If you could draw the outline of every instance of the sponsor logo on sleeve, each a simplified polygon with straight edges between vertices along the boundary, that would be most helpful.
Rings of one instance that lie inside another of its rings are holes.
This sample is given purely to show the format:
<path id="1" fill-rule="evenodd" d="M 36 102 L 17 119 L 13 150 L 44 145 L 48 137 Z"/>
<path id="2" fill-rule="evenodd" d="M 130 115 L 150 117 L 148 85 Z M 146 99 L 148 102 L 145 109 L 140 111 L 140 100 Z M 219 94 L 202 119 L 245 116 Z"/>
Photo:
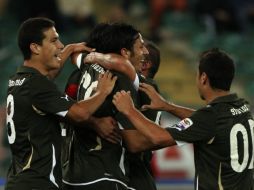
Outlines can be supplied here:
<path id="1" fill-rule="evenodd" d="M 179 123 L 175 125 L 175 128 L 179 130 L 180 131 L 185 130 L 191 126 L 192 124 L 193 126 L 193 122 L 190 118 L 186 118 L 182 120 L 179 122 Z"/>

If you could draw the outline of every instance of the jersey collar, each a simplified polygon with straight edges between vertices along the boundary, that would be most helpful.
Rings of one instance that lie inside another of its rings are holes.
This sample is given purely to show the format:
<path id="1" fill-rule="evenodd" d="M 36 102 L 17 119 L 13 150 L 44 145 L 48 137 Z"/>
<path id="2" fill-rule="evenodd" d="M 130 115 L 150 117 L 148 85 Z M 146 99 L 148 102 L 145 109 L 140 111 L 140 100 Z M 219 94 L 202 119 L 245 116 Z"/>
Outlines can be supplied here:
<path id="1" fill-rule="evenodd" d="M 28 73 L 41 74 L 39 71 L 31 67 L 24 66 L 20 66 L 17 70 L 17 73 Z"/>
<path id="2" fill-rule="evenodd" d="M 231 94 L 224 96 L 219 97 L 213 100 L 210 104 L 210 105 L 224 102 L 233 102 L 237 100 L 238 100 L 238 98 L 237 94 L 233 93 L 234 94 Z"/>

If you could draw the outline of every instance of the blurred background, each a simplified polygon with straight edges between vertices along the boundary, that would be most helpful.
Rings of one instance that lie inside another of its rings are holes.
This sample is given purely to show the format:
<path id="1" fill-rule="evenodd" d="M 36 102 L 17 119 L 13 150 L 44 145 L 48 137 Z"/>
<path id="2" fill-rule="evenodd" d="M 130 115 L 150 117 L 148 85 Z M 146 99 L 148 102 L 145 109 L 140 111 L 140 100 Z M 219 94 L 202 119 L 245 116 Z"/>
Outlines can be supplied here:
<path id="1" fill-rule="evenodd" d="M 61 39 L 64 44 L 85 41 L 88 34 L 97 23 L 108 21 L 124 21 L 133 25 L 142 32 L 143 37 L 153 41 L 161 50 L 161 66 L 155 78 L 164 97 L 178 104 L 195 108 L 201 107 L 205 104 L 200 100 L 195 84 L 196 63 L 200 52 L 212 47 L 222 48 L 232 56 L 236 63 L 237 71 L 232 90 L 253 103 L 254 91 L 254 0 L 134 0 L 35 0 L 0 0 L 0 88 L 0 188 L 2 190 L 10 160 L 5 125 L 5 114 L 6 92 L 9 75 L 13 74 L 18 66 L 24 62 L 17 46 L 16 36 L 18 28 L 21 22 L 30 17 L 45 16 L 54 20 Z M 193 189 L 193 178 L 194 174 L 192 145 L 181 148 L 171 148 L 163 149 L 154 153 L 153 168 L 159 189 L 184 189 L 182 190 Z M 63 91 L 67 77 L 74 68 L 68 61 L 56 82 Z M 164 114 L 165 119 L 172 124 L 178 120 L 170 115 Z"/>

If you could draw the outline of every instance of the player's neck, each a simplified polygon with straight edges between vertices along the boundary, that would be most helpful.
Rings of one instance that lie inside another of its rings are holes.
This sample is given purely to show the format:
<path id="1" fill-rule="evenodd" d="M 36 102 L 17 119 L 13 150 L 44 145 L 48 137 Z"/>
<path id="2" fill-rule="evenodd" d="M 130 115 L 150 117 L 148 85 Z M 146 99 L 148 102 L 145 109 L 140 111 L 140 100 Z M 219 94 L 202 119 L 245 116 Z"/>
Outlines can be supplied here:
<path id="1" fill-rule="evenodd" d="M 207 95 L 205 99 L 206 103 L 208 104 L 217 98 L 231 94 L 230 93 L 230 91 L 226 91 L 217 89 L 215 90 L 214 90 L 207 94 Z"/>
<path id="2" fill-rule="evenodd" d="M 48 71 L 45 70 L 45 69 L 39 61 L 31 60 L 31 59 L 29 60 L 25 60 L 24 62 L 24 66 L 30 67 L 35 69 L 41 73 L 41 74 L 46 76 L 48 75 Z"/>

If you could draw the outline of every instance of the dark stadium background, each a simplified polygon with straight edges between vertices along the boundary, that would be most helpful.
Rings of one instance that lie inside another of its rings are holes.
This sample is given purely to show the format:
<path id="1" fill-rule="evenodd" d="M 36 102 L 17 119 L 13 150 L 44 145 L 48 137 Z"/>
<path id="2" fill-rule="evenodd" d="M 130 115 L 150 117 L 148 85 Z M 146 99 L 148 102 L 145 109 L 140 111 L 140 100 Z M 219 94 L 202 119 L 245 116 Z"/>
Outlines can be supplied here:
<path id="1" fill-rule="evenodd" d="M 237 73 L 232 90 L 245 97 L 252 105 L 254 96 L 254 24 L 254 0 L 237 0 L 231 1 L 205 0 L 91 0 L 0 0 L 0 117 L 0 190 L 3 186 L 10 159 L 5 127 L 5 114 L 6 92 L 8 81 L 8 76 L 14 73 L 16 69 L 22 62 L 22 58 L 17 46 L 16 35 L 19 24 L 26 18 L 37 16 L 47 16 L 55 21 L 62 41 L 66 44 L 73 42 L 85 41 L 88 34 L 96 23 L 106 21 L 117 21 L 121 20 L 132 24 L 141 31 L 144 37 L 156 43 L 161 51 L 161 66 L 155 78 L 163 95 L 175 103 L 197 108 L 205 104 L 200 100 L 195 87 L 196 62 L 200 52 L 212 47 L 218 47 L 224 49 L 234 58 L 237 68 Z M 180 189 L 185 190 L 192 189 L 194 172 L 192 154 L 192 145 L 181 148 L 173 148 L 161 150 L 155 153 L 153 164 L 155 175 L 159 189 Z M 65 66 L 60 76 L 56 81 L 63 90 L 66 79 L 74 67 L 68 62 Z M 174 124 L 178 119 L 164 113 L 165 125 Z"/>

